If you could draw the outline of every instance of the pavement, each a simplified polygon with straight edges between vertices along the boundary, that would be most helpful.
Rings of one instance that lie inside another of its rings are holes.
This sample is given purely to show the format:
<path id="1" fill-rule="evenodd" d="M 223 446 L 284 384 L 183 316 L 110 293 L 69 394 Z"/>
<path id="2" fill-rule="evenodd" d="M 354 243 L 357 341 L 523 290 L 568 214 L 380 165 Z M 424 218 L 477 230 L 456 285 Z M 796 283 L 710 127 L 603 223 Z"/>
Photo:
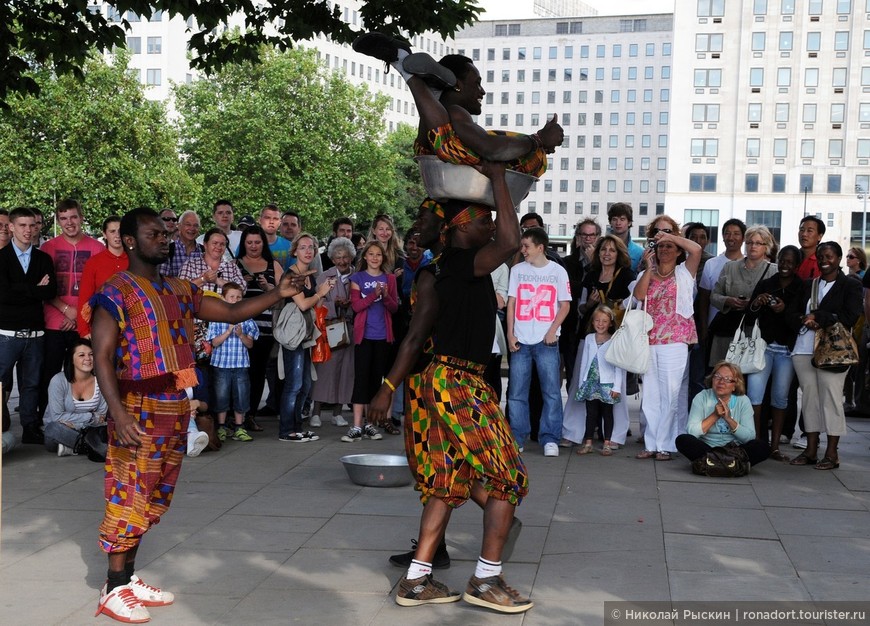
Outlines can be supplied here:
<path id="1" fill-rule="evenodd" d="M 870 584 L 870 419 L 848 419 L 849 434 L 842 439 L 840 470 L 823 472 L 766 461 L 742 479 L 711 479 L 692 475 L 685 458 L 664 462 L 635 460 L 640 445 L 632 442 L 609 458 L 596 454 L 581 456 L 562 448 L 559 458 L 545 458 L 535 442 L 527 443 L 524 456 L 531 479 L 531 493 L 516 511 L 524 526 L 504 575 L 509 584 L 533 599 L 536 606 L 526 614 L 507 616 L 462 603 L 402 608 L 392 598 L 403 571 L 388 564 L 388 555 L 408 549 L 417 532 L 420 504 L 412 487 L 364 488 L 351 483 L 338 459 L 349 452 L 403 453 L 401 436 L 349 444 L 338 440 L 344 430 L 324 421 L 319 442 L 279 443 L 275 418 L 261 420 L 266 430 L 249 443 L 228 441 L 222 450 L 186 459 L 170 511 L 145 537 L 137 559 L 137 573 L 148 582 L 176 593 L 174 605 L 151 610 L 153 624 L 236 624 L 499 625 L 604 624 L 604 601 L 850 601 L 868 601 Z M 56 458 L 37 445 L 18 447 L 2 460 L 2 514 L 0 532 L 0 615 L 1 624 L 111 624 L 110 617 L 93 617 L 107 562 L 97 545 L 97 528 L 102 516 L 102 466 L 79 457 Z M 482 512 L 472 503 L 455 511 L 446 536 L 453 566 L 435 574 L 453 589 L 463 590 L 479 552 Z"/>

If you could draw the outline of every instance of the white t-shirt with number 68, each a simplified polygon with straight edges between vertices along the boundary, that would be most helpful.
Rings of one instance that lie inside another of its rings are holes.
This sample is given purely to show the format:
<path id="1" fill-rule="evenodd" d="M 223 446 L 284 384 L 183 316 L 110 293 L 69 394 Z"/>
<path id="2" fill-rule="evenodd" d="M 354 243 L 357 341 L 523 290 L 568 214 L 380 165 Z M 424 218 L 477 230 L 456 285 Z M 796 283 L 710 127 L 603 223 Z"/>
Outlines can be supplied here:
<path id="1" fill-rule="evenodd" d="M 525 261 L 512 266 L 510 273 L 508 296 L 515 298 L 515 316 L 513 330 L 516 338 L 521 344 L 532 345 L 543 341 L 555 318 L 561 302 L 571 302 L 570 284 L 566 270 L 558 264 L 551 261 L 541 267 L 536 267 Z M 557 329 L 557 336 L 561 333 Z"/>

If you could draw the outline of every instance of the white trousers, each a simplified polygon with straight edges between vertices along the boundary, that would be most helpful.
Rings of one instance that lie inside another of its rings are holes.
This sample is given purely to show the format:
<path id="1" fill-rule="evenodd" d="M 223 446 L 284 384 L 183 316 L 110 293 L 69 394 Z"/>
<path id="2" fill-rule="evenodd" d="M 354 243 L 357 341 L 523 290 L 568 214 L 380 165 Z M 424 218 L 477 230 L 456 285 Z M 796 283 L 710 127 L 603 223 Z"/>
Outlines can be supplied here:
<path id="1" fill-rule="evenodd" d="M 647 424 L 644 436 L 645 450 L 664 452 L 676 452 L 675 440 L 678 433 L 679 425 L 686 423 L 688 417 L 679 415 L 680 411 L 686 412 L 685 402 L 680 402 L 681 392 L 685 398 L 684 377 L 688 364 L 688 346 L 683 343 L 650 346 L 651 357 L 649 370 L 643 377 L 643 391 L 641 405 Z"/>

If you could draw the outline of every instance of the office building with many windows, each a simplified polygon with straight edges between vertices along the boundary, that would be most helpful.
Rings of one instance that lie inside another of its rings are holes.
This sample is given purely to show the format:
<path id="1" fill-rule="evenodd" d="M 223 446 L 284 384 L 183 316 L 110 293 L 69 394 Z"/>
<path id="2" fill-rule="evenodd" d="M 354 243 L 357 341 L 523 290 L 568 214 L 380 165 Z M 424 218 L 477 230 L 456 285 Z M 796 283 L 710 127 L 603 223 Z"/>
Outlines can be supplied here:
<path id="1" fill-rule="evenodd" d="M 570 239 L 575 223 L 591 215 L 604 227 L 608 205 L 620 201 L 632 204 L 635 214 L 632 236 L 642 236 L 651 216 L 664 212 L 668 161 L 671 95 L 673 18 L 669 15 L 557 18 L 481 22 L 456 33 L 456 51 L 471 58 L 481 73 L 486 96 L 479 123 L 489 129 L 533 133 L 555 114 L 565 131 L 565 142 L 549 159 L 548 170 L 518 210 L 541 213 L 552 237 Z"/>
<path id="2" fill-rule="evenodd" d="M 666 200 L 668 211 L 685 221 L 700 221 L 716 227 L 731 217 L 768 226 L 782 243 L 796 243 L 799 220 L 806 214 L 816 214 L 828 224 L 826 239 L 835 239 L 845 246 L 851 241 L 862 241 L 864 196 L 870 188 L 870 0 L 677 0 L 674 22 L 674 54 L 681 62 L 674 64 L 672 117 L 680 123 L 671 125 Z"/>

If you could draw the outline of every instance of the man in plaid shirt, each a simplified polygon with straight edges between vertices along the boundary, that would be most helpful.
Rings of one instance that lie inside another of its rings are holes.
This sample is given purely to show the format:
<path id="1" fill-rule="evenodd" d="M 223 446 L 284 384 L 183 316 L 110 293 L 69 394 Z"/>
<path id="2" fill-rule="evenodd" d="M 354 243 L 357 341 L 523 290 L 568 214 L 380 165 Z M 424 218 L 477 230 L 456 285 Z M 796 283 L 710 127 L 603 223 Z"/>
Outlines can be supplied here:
<path id="1" fill-rule="evenodd" d="M 235 428 L 231 436 L 233 440 L 247 442 L 253 439 L 243 427 L 244 417 L 250 408 L 250 381 L 248 371 L 250 363 L 248 350 L 259 336 L 259 330 L 255 322 L 250 318 L 238 324 L 231 324 L 223 322 L 213 322 L 209 324 L 207 339 L 213 346 L 211 357 L 214 410 L 217 416 L 219 438 L 223 442 L 230 433 L 226 426 L 226 417 L 232 400 Z M 228 281 L 223 287 L 222 297 L 227 302 L 232 304 L 241 300 L 243 296 L 241 285 Z"/>
<path id="2" fill-rule="evenodd" d="M 178 276 L 183 265 L 194 256 L 201 257 L 204 249 L 196 240 L 200 231 L 200 219 L 194 211 L 189 210 L 182 213 L 179 222 L 177 237 L 170 244 L 170 255 L 168 260 L 160 266 L 160 273 L 166 276 Z"/>

